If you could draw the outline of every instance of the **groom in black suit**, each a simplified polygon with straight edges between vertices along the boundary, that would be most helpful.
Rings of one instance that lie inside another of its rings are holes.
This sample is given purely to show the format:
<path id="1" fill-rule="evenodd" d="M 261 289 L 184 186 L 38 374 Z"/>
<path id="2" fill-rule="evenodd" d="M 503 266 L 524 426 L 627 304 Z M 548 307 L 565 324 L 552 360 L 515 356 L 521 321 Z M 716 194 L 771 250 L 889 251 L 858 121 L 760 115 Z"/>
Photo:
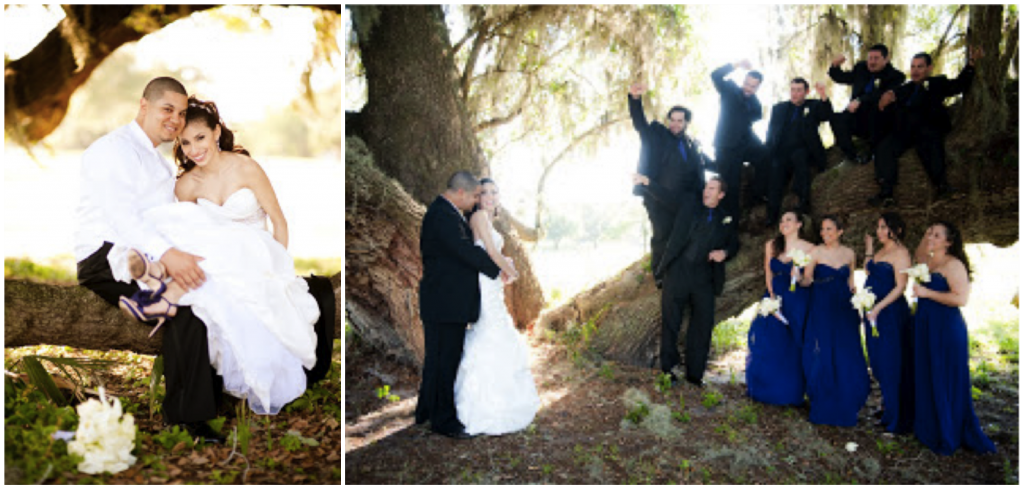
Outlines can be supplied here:
<path id="1" fill-rule="evenodd" d="M 462 354 L 467 325 L 478 320 L 481 300 L 478 275 L 482 273 L 493 279 L 499 276 L 500 269 L 490 258 L 483 248 L 475 246 L 472 231 L 464 215 L 478 200 L 480 184 L 476 177 L 466 171 L 459 171 L 450 177 L 446 191 L 430 205 L 424 217 L 421 232 L 420 247 L 423 264 L 423 273 L 419 290 L 421 319 L 424 327 L 425 353 L 422 378 L 415 415 L 416 424 L 430 420 L 432 431 L 457 439 L 470 438 L 457 416 L 454 398 L 454 386 Z"/>
<path id="2" fill-rule="evenodd" d="M 662 336 L 660 354 L 662 371 L 672 376 L 673 385 L 677 380 L 672 371 L 679 362 L 678 335 L 686 314 L 690 316 L 685 345 L 686 361 L 686 381 L 702 386 L 714 324 L 715 297 L 723 290 L 725 274 L 725 262 L 733 257 L 738 249 L 735 218 L 718 205 L 726 195 L 727 184 L 718 176 L 708 180 L 703 192 L 703 202 L 696 210 L 683 208 L 678 215 L 663 258 L 655 275 L 663 279 L 662 302 Z"/>

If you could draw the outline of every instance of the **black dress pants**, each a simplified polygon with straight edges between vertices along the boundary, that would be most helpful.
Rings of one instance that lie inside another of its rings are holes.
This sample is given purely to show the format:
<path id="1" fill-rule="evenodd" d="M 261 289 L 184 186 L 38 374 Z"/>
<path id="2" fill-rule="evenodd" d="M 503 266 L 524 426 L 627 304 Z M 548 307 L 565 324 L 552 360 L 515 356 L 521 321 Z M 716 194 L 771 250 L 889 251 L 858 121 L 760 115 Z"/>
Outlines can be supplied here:
<path id="1" fill-rule="evenodd" d="M 429 420 L 433 431 L 441 433 L 453 433 L 461 431 L 464 427 L 457 417 L 454 396 L 454 386 L 463 351 L 467 323 L 432 323 L 424 322 L 425 355 L 423 371 L 415 415 L 416 424 Z"/>
<path id="2" fill-rule="evenodd" d="M 771 180 L 769 191 L 768 218 L 773 221 L 777 221 L 780 216 L 781 205 L 787 190 L 790 177 L 792 174 L 792 187 L 798 198 L 801 206 L 806 206 L 810 200 L 810 168 L 811 160 L 810 153 L 803 147 L 781 149 L 773 160 Z"/>
<path id="3" fill-rule="evenodd" d="M 921 127 L 912 132 L 896 134 L 886 137 L 879 146 L 875 167 L 876 177 L 883 192 L 891 194 L 898 183 L 898 159 L 910 146 L 915 148 L 931 184 L 936 187 L 940 186 L 946 183 L 944 136 L 941 132 L 927 127 Z"/>
<path id="4" fill-rule="evenodd" d="M 893 110 L 879 112 L 876 107 L 870 107 L 862 104 L 857 111 L 853 113 L 845 111 L 834 113 L 830 121 L 830 125 L 835 139 L 835 143 L 847 157 L 856 157 L 856 152 L 851 138 L 855 135 L 868 141 L 872 153 L 876 152 L 880 143 L 893 130 Z"/>
<path id="5" fill-rule="evenodd" d="M 714 295 L 711 284 L 705 286 L 685 287 L 680 292 L 667 285 L 662 292 L 662 333 L 660 349 L 660 363 L 663 372 L 670 373 L 673 367 L 680 363 L 678 344 L 680 330 L 685 320 L 689 317 L 684 348 L 685 356 L 686 377 L 698 381 L 702 379 L 706 369 L 714 324 Z"/>
<path id="6" fill-rule="evenodd" d="M 725 182 L 727 187 L 722 206 L 734 219 L 738 218 L 741 205 L 741 187 L 744 162 L 750 162 L 753 170 L 752 184 L 751 185 L 754 196 L 756 202 L 767 196 L 767 188 L 770 177 L 770 170 L 765 146 L 757 141 L 749 141 L 745 144 L 732 148 L 724 148 L 717 150 L 716 161 L 719 175 Z"/>

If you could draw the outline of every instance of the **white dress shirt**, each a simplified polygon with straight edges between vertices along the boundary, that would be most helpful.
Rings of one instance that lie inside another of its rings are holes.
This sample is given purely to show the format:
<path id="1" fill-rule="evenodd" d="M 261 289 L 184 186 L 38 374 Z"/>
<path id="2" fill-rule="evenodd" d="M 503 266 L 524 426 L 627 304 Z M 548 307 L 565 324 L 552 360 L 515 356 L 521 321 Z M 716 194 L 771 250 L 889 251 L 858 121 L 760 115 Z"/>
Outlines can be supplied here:
<path id="1" fill-rule="evenodd" d="M 149 208 L 174 202 L 175 173 L 172 166 L 157 150 L 137 122 L 133 121 L 96 140 L 82 155 L 79 204 L 76 213 L 78 227 L 75 238 L 75 260 L 80 262 L 95 252 L 107 241 L 115 244 L 109 256 L 114 261 L 122 262 L 123 258 L 113 256 L 117 252 L 123 255 L 126 249 L 135 248 L 149 255 L 153 259 L 159 259 L 172 245 L 142 218 L 142 213 Z M 124 271 L 116 269 L 111 262 L 115 278 L 122 280 Z"/>

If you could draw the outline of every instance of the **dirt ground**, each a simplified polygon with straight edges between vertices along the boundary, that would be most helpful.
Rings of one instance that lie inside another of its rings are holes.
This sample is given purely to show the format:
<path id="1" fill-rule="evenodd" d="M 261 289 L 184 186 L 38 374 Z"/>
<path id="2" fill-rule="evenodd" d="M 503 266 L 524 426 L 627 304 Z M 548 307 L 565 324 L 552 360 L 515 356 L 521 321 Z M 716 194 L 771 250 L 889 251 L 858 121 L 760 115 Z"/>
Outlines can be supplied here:
<path id="1" fill-rule="evenodd" d="M 975 407 L 983 427 L 999 448 L 996 455 L 979 455 L 962 449 L 950 458 L 936 455 L 911 436 L 894 436 L 877 427 L 871 414 L 881 403 L 876 383 L 856 428 L 842 428 L 813 425 L 807 421 L 808 409 L 771 406 L 753 402 L 746 396 L 742 373 L 743 351 L 719 354 L 709 369 L 709 385 L 702 390 L 685 383 L 663 394 L 655 388 L 655 371 L 635 367 L 570 361 L 562 344 L 530 337 L 532 370 L 543 403 L 532 426 L 521 432 L 498 437 L 481 437 L 460 441 L 433 434 L 425 427 L 412 424 L 419 376 L 413 368 L 399 367 L 357 345 L 346 350 L 345 435 L 345 479 L 346 483 L 384 484 L 505 483 L 525 484 L 718 483 L 746 484 L 831 483 L 959 484 L 1016 483 L 1018 475 L 1018 401 L 1016 377 L 995 378 Z M 652 411 L 685 413 L 689 418 L 654 420 L 654 413 L 639 425 L 625 420 L 627 395 L 649 398 Z M 389 384 L 398 401 L 379 400 L 375 388 Z M 852 453 L 846 448 L 851 441 L 858 446 Z M 680 396 L 686 407 L 680 410 Z"/>

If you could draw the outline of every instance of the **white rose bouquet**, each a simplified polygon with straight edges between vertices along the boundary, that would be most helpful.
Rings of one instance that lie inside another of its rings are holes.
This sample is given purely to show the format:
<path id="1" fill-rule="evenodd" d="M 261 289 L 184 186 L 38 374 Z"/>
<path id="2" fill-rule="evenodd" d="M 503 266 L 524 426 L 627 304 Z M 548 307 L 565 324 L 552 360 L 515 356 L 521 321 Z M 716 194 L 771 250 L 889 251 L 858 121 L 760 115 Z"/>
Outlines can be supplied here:
<path id="1" fill-rule="evenodd" d="M 789 255 L 794 265 L 799 269 L 805 267 L 810 264 L 811 257 L 800 249 L 795 249 L 789 252 Z M 795 276 L 791 276 L 790 292 L 794 292 L 797 278 Z"/>
<path id="2" fill-rule="evenodd" d="M 865 311 L 870 311 L 874 306 L 876 299 L 876 297 L 874 293 L 870 291 L 870 287 L 868 287 L 863 290 L 859 291 L 850 299 L 853 306 L 858 312 L 862 321 L 863 321 Z M 871 320 L 870 322 L 872 329 L 872 337 L 879 337 L 876 320 Z"/>
<path id="3" fill-rule="evenodd" d="M 75 439 L 68 444 L 68 452 L 82 456 L 84 460 L 78 465 L 78 470 L 85 473 L 94 474 L 105 472 L 116 473 L 124 470 L 136 462 L 136 458 L 131 455 L 136 434 L 134 419 L 131 414 L 125 414 L 122 420 L 122 407 L 116 396 L 109 405 L 102 386 L 100 391 L 100 400 L 90 399 L 76 407 L 80 420 Z"/>
<path id="4" fill-rule="evenodd" d="M 901 273 L 906 273 L 909 279 L 914 281 L 919 284 L 928 283 L 930 282 L 930 271 L 928 268 L 927 264 L 922 263 L 900 272 Z M 911 299 L 911 307 L 916 310 L 917 297 L 913 296 Z"/>
<path id="5" fill-rule="evenodd" d="M 782 300 L 780 296 L 773 299 L 770 297 L 766 297 L 758 304 L 758 312 L 762 317 L 766 317 L 769 315 L 773 315 L 781 322 L 786 325 L 788 325 L 788 321 L 782 315 L 780 311 Z"/>

